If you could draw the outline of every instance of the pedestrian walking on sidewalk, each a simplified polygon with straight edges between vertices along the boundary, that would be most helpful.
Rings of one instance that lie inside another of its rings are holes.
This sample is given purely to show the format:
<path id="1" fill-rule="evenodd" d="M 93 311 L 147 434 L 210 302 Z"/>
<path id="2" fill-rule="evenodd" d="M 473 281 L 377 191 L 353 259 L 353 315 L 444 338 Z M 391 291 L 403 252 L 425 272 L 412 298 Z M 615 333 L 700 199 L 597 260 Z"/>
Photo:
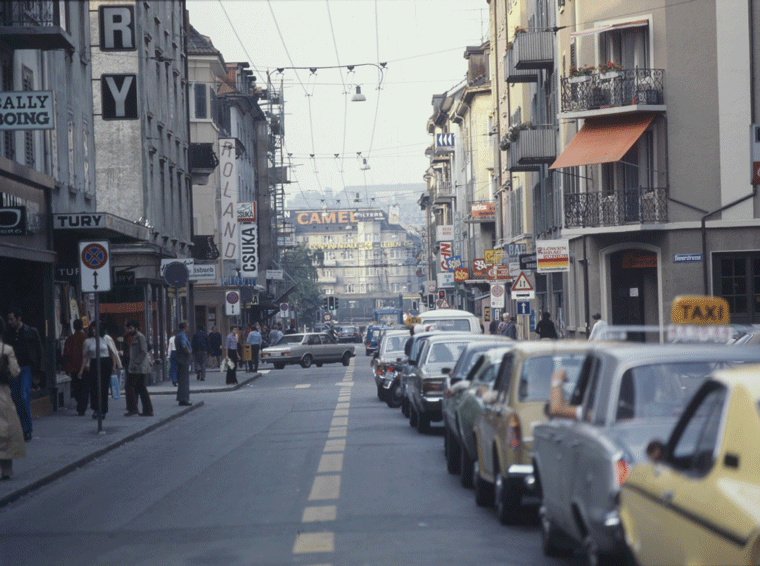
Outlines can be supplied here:
<path id="1" fill-rule="evenodd" d="M 222 357 L 222 336 L 218 331 L 216 326 L 214 325 L 208 336 L 209 342 L 209 367 L 214 368 L 218 368 L 220 365 Z"/>
<path id="2" fill-rule="evenodd" d="M 127 409 L 125 416 L 132 416 L 136 414 L 143 416 L 154 416 L 153 408 L 146 385 L 146 376 L 151 372 L 151 358 L 148 352 L 147 340 L 140 330 L 139 321 L 130 319 L 126 326 L 127 334 L 131 337 L 129 353 L 129 364 L 126 377 L 125 390 Z M 142 404 L 143 413 L 138 413 L 138 396 Z"/>
<path id="3" fill-rule="evenodd" d="M 32 383 L 34 378 L 40 374 L 43 355 L 42 343 L 38 330 L 23 323 L 22 314 L 19 309 L 14 309 L 8 315 L 8 327 L 4 335 L 4 342 L 13 348 L 21 372 L 19 378 L 12 381 L 10 385 L 12 398 L 15 404 L 24 434 L 25 441 L 31 441 L 33 428 L 30 403 Z"/>
<path id="4" fill-rule="evenodd" d="M 192 340 L 192 348 L 195 359 L 196 367 L 196 374 L 197 380 L 205 381 L 206 368 L 209 346 L 209 342 L 208 337 L 203 326 L 198 326 L 197 330 Z"/>
<path id="5" fill-rule="evenodd" d="M 189 377 L 189 368 L 192 357 L 192 351 L 191 344 L 186 334 L 188 326 L 186 321 L 179 322 L 179 331 L 175 337 L 177 372 L 177 401 L 180 406 L 187 406 L 191 405 L 189 398 L 190 394 Z"/>
<path id="6" fill-rule="evenodd" d="M 21 371 L 16 358 L 13 348 L 0 341 L 0 477 L 4 480 L 10 480 L 12 473 L 13 459 L 25 457 L 26 451 L 22 426 L 18 416 L 16 406 L 12 398 L 10 383 L 19 379 Z M 5 329 L 5 322 L 0 317 L 0 337 Z"/>
<path id="7" fill-rule="evenodd" d="M 77 411 L 80 416 L 85 416 L 86 410 L 91 388 L 91 382 L 89 370 L 80 376 L 80 370 L 83 364 L 83 347 L 87 336 L 83 329 L 83 324 L 81 319 L 75 319 L 73 322 L 74 333 L 67 338 L 64 344 L 63 359 L 63 365 L 64 371 L 71 377 L 71 394 L 76 401 Z"/>
<path id="8" fill-rule="evenodd" d="M 103 419 L 108 411 L 108 391 L 110 384 L 110 377 L 113 369 L 118 363 L 105 337 L 105 330 L 101 330 L 101 338 L 99 342 L 99 350 L 96 351 L 96 327 L 93 323 L 88 329 L 88 336 L 83 345 L 83 362 L 80 372 L 81 376 L 89 365 L 91 380 L 90 403 L 93 410 L 92 419 L 97 419 L 100 410 Z M 100 408 L 98 404 L 98 380 L 100 380 L 101 387 Z M 98 358 L 100 358 L 100 374 L 97 367 Z"/>
<path id="9" fill-rule="evenodd" d="M 178 385 L 178 370 L 176 358 L 177 357 L 176 340 L 176 331 L 175 335 L 171 336 L 168 342 L 168 351 L 170 366 L 170 377 L 173 385 L 176 386 Z"/>
<path id="10" fill-rule="evenodd" d="M 225 342 L 225 361 L 229 359 L 232 363 L 232 369 L 228 368 L 226 372 L 226 384 L 237 384 L 236 372 L 239 358 L 238 357 L 238 340 L 237 336 L 238 332 L 238 327 L 234 325 L 230 328 L 230 332 L 227 336 Z"/>
<path id="11" fill-rule="evenodd" d="M 262 342 L 262 336 L 260 332 L 260 328 L 258 323 L 255 323 L 253 328 L 249 333 L 246 339 L 246 344 L 251 345 L 251 362 L 253 365 L 253 371 L 258 372 L 259 354 Z"/>

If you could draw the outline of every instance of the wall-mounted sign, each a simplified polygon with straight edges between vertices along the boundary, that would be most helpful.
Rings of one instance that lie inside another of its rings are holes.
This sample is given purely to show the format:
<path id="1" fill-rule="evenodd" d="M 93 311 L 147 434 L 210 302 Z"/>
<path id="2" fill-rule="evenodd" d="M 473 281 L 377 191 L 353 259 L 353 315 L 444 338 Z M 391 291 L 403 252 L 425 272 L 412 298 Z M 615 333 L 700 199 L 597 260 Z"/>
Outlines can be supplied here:
<path id="1" fill-rule="evenodd" d="M 237 207 L 238 181 L 236 159 L 236 141 L 232 139 L 220 139 L 219 161 L 221 201 L 222 259 L 229 260 L 238 260 L 239 252 L 239 239 L 237 217 Z"/>
<path id="2" fill-rule="evenodd" d="M 453 256 L 451 243 L 447 242 L 440 242 L 440 261 L 439 263 L 441 271 L 449 271 L 448 262 L 449 258 Z"/>
<path id="3" fill-rule="evenodd" d="M 454 229 L 453 225 L 440 225 L 436 227 L 436 242 L 453 241 L 454 239 Z"/>
<path id="4" fill-rule="evenodd" d="M 641 250 L 631 250 L 624 253 L 622 259 L 622 268 L 637 269 L 657 267 L 657 253 Z"/>
<path id="5" fill-rule="evenodd" d="M 283 270 L 266 270 L 266 279 L 271 280 L 283 280 L 284 276 Z"/>
<path id="6" fill-rule="evenodd" d="M 217 276 L 216 263 L 204 264 L 194 263 L 191 270 L 189 279 L 192 281 L 215 280 Z"/>
<path id="7" fill-rule="evenodd" d="M 134 5 L 108 5 L 110 6 L 99 6 L 99 26 L 100 38 L 99 47 L 101 51 L 136 51 L 134 12 Z"/>
<path id="8" fill-rule="evenodd" d="M 455 144 L 455 138 L 454 134 L 450 133 L 444 134 L 440 133 L 435 135 L 435 143 L 437 149 L 443 149 L 454 150 Z"/>
<path id="9" fill-rule="evenodd" d="M 0 130 L 31 130 L 54 129 L 54 113 L 52 91 L 25 91 L 21 92 L 0 92 Z"/>
<path id="10" fill-rule="evenodd" d="M 257 222 L 257 202 L 244 202 L 242 203 L 238 203 L 237 208 L 237 218 L 238 222 L 244 223 Z"/>
<path id="11" fill-rule="evenodd" d="M 454 271 L 458 268 L 462 268 L 463 264 L 461 256 L 457 255 L 453 255 L 448 259 L 447 264 L 448 271 Z"/>
<path id="12" fill-rule="evenodd" d="M 495 220 L 496 215 L 495 204 L 494 202 L 473 202 L 471 205 L 471 216 L 473 220 L 490 221 Z"/>
<path id="13" fill-rule="evenodd" d="M 0 208 L 0 235 L 6 236 L 9 235 L 26 235 L 26 207 L 21 206 L 19 207 L 6 207 Z"/>
<path id="14" fill-rule="evenodd" d="M 672 260 L 676 263 L 697 262 L 701 262 L 703 258 L 702 253 L 689 253 L 687 254 L 674 254 L 674 259 Z"/>
<path id="15" fill-rule="evenodd" d="M 537 273 L 546 273 L 569 272 L 569 240 L 538 240 L 536 244 Z"/>
<path id="16" fill-rule="evenodd" d="M 454 281 L 458 283 L 467 281 L 469 278 L 469 269 L 465 267 L 454 268 Z"/>
<path id="17" fill-rule="evenodd" d="M 258 261 L 259 257 L 258 250 L 258 225 L 255 223 L 244 223 L 239 225 L 240 235 L 240 255 L 241 275 L 251 278 L 258 278 Z"/>
<path id="18" fill-rule="evenodd" d="M 131 286 L 135 285 L 136 275 L 134 271 L 118 271 L 114 273 L 113 282 L 115 286 Z"/>
<path id="19" fill-rule="evenodd" d="M 504 257 L 504 250 L 500 249 L 491 249 L 489 250 L 485 250 L 484 255 L 485 262 L 490 265 L 497 264 L 501 262 L 502 257 Z"/>
<path id="20" fill-rule="evenodd" d="M 521 271 L 533 271 L 537 269 L 537 258 L 536 254 L 520 254 L 519 257 L 519 265 Z"/>
<path id="21" fill-rule="evenodd" d="M 437 285 L 438 289 L 446 288 L 455 286 L 454 277 L 454 272 L 446 272 L 442 273 L 437 273 Z"/>
<path id="22" fill-rule="evenodd" d="M 137 88 L 137 74 L 102 74 L 100 84 L 101 88 L 102 120 L 130 120 L 139 118 Z"/>
<path id="23" fill-rule="evenodd" d="M 473 279 L 485 279 L 487 276 L 487 264 L 483 258 L 477 258 L 473 260 Z"/>

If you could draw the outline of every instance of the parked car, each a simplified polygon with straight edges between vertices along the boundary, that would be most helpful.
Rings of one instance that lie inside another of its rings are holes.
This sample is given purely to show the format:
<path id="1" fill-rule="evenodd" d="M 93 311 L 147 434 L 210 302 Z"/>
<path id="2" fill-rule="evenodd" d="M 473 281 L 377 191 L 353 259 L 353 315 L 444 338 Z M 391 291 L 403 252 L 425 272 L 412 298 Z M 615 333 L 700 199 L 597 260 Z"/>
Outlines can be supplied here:
<path id="1" fill-rule="evenodd" d="M 417 334 L 413 335 L 413 340 L 411 346 L 410 353 L 401 369 L 401 386 L 403 391 L 403 395 L 401 408 L 403 416 L 410 417 L 410 407 L 407 392 L 407 384 L 410 375 L 422 352 L 424 344 L 432 336 L 442 334 L 439 332 L 422 332 Z"/>
<path id="2" fill-rule="evenodd" d="M 760 565 L 760 365 L 738 369 L 718 371 L 697 391 L 684 411 L 666 443 L 656 440 L 648 445 L 647 451 L 652 461 L 634 466 L 621 489 L 620 515 L 629 549 L 640 566 L 695 564 Z"/>
<path id="3" fill-rule="evenodd" d="M 461 455 L 460 445 L 469 443 L 468 449 L 470 453 L 475 453 L 475 447 L 472 441 L 472 425 L 482 410 L 481 395 L 491 389 L 497 375 L 504 354 L 510 350 L 515 343 L 508 339 L 493 337 L 493 340 L 476 341 L 468 344 L 451 373 L 446 377 L 442 410 L 444 429 L 444 449 L 449 473 L 455 474 L 461 471 L 460 463 Z M 467 473 L 462 476 L 465 487 L 471 487 L 472 475 Z"/>
<path id="4" fill-rule="evenodd" d="M 418 318 L 423 326 L 433 325 L 436 330 L 447 331 L 468 332 L 478 334 L 482 334 L 483 330 L 480 324 L 480 319 L 468 311 L 453 309 L 430 310 L 420 314 Z"/>
<path id="5" fill-rule="evenodd" d="M 373 324 L 368 326 L 364 337 L 365 353 L 368 356 L 374 353 L 378 346 L 378 342 L 380 335 L 383 330 L 395 328 L 390 325 Z"/>
<path id="6" fill-rule="evenodd" d="M 534 426 L 546 420 L 545 407 L 550 395 L 550 384 L 553 372 L 562 369 L 566 371 L 568 387 L 575 383 L 591 346 L 589 342 L 557 341 L 540 341 L 536 342 L 519 342 L 504 355 L 492 390 L 473 400 L 482 404 L 482 409 L 473 424 L 471 443 L 463 444 L 462 474 L 472 471 L 477 505 L 484 506 L 495 504 L 499 521 L 504 525 L 518 522 L 523 505 L 537 506 L 539 502 L 531 456 Z M 470 453 L 472 443 L 476 449 L 476 453 Z"/>
<path id="7" fill-rule="evenodd" d="M 274 346 L 264 348 L 261 354 L 261 361 L 272 363 L 275 369 L 282 369 L 287 364 L 299 363 L 302 367 L 307 368 L 314 364 L 319 368 L 325 363 L 341 362 L 345 366 L 349 365 L 351 357 L 355 356 L 354 346 L 349 344 L 339 344 L 327 333 L 308 333 L 285 335 Z"/>
<path id="8" fill-rule="evenodd" d="M 343 343 L 362 343 L 362 336 L 357 326 L 342 326 L 337 329 L 336 334 L 336 338 L 338 342 Z"/>
<path id="9" fill-rule="evenodd" d="M 403 364 L 406 357 L 404 350 L 405 345 L 410 336 L 409 330 L 388 330 L 385 331 L 378 350 L 378 354 L 374 366 L 374 377 L 377 389 L 378 398 L 385 401 L 390 383 L 390 377 L 389 373 L 392 373 Z"/>
<path id="10" fill-rule="evenodd" d="M 451 371 L 456 364 L 463 350 L 472 339 L 466 334 L 458 333 L 442 333 L 427 338 L 418 358 L 411 365 L 406 384 L 406 394 L 410 410 L 410 426 L 416 426 L 420 433 L 427 432 L 431 421 L 442 421 L 442 403 L 445 379 L 444 369 Z"/>
<path id="11" fill-rule="evenodd" d="M 570 400 L 571 405 L 580 407 L 577 419 L 556 418 L 535 427 L 533 453 L 536 477 L 542 498 L 540 512 L 544 549 L 547 554 L 560 554 L 567 550 L 567 543 L 584 546 L 591 563 L 618 563 L 626 550 L 618 509 L 620 489 L 631 466 L 643 461 L 647 441 L 654 437 L 663 438 L 669 434 L 694 392 L 699 389 L 713 371 L 743 363 L 760 361 L 760 349 L 702 344 L 696 349 L 693 344 L 659 345 L 610 344 L 592 349 Z"/>

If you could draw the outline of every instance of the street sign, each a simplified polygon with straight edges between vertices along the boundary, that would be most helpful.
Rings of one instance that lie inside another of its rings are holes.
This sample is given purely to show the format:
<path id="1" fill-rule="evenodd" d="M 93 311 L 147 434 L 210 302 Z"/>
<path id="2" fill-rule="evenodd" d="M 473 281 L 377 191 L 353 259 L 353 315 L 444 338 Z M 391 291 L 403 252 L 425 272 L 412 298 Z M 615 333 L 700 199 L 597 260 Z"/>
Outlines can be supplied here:
<path id="1" fill-rule="evenodd" d="M 516 306 L 517 304 L 517 315 L 530 315 L 531 311 L 530 302 L 528 301 L 517 301 Z"/>
<path id="2" fill-rule="evenodd" d="M 240 314 L 240 293 L 237 291 L 226 291 L 226 314 L 232 316 Z"/>
<path id="3" fill-rule="evenodd" d="M 332 317 L 330 313 L 325 313 L 323 316 L 323 321 L 326 322 L 330 322 L 332 319 Z"/>
<path id="4" fill-rule="evenodd" d="M 83 241 L 79 243 L 79 249 L 81 288 L 81 292 L 105 292 L 111 290 L 110 248 L 109 240 L 101 241 Z"/>
<path id="5" fill-rule="evenodd" d="M 519 256 L 520 270 L 523 271 L 535 271 L 537 268 L 537 257 L 535 253 L 531 254 L 522 254 Z"/>
<path id="6" fill-rule="evenodd" d="M 280 306 L 280 310 L 284 312 L 288 311 L 289 310 L 289 306 L 288 303 L 281 303 Z"/>
<path id="7" fill-rule="evenodd" d="M 496 285 L 491 285 L 491 303 L 490 305 L 492 309 L 498 308 L 500 309 L 505 307 L 505 293 L 503 285 L 498 284 Z"/>
<path id="8" fill-rule="evenodd" d="M 424 289 L 425 287 L 427 293 L 435 293 L 437 288 L 436 282 L 431 280 L 429 280 L 424 282 Z"/>
<path id="9" fill-rule="evenodd" d="M 522 271 L 512 285 L 511 292 L 510 292 L 512 300 L 527 299 L 535 299 L 535 292 L 533 287 L 527 278 L 524 272 Z"/>
<path id="10" fill-rule="evenodd" d="M 164 279 L 169 286 L 176 288 L 184 287 L 189 279 L 189 271 L 187 267 L 184 263 L 179 261 L 168 264 L 164 271 Z"/>

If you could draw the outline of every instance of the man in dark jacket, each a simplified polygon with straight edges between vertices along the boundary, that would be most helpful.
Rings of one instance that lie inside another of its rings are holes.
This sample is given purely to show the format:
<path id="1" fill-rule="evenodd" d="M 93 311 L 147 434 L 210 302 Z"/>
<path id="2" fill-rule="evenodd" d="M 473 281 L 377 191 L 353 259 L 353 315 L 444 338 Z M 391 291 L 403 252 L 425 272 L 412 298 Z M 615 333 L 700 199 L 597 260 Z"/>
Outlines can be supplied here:
<path id="1" fill-rule="evenodd" d="M 203 381 L 205 379 L 207 360 L 209 349 L 209 336 L 207 335 L 203 326 L 198 326 L 197 330 L 192 339 L 192 348 L 195 359 L 196 367 L 196 375 L 197 379 Z"/>
<path id="2" fill-rule="evenodd" d="M 516 340 L 517 336 L 516 329 L 516 316 L 511 316 L 504 329 L 503 335 L 512 339 Z"/>
<path id="3" fill-rule="evenodd" d="M 11 394 L 21 422 L 25 441 L 31 441 L 33 428 L 30 405 L 31 390 L 33 374 L 40 373 L 43 356 L 42 342 L 38 330 L 25 324 L 22 320 L 22 314 L 19 309 L 15 309 L 8 314 L 8 327 L 4 341 L 7 344 L 12 346 L 21 370 L 19 378 L 11 381 Z"/>

